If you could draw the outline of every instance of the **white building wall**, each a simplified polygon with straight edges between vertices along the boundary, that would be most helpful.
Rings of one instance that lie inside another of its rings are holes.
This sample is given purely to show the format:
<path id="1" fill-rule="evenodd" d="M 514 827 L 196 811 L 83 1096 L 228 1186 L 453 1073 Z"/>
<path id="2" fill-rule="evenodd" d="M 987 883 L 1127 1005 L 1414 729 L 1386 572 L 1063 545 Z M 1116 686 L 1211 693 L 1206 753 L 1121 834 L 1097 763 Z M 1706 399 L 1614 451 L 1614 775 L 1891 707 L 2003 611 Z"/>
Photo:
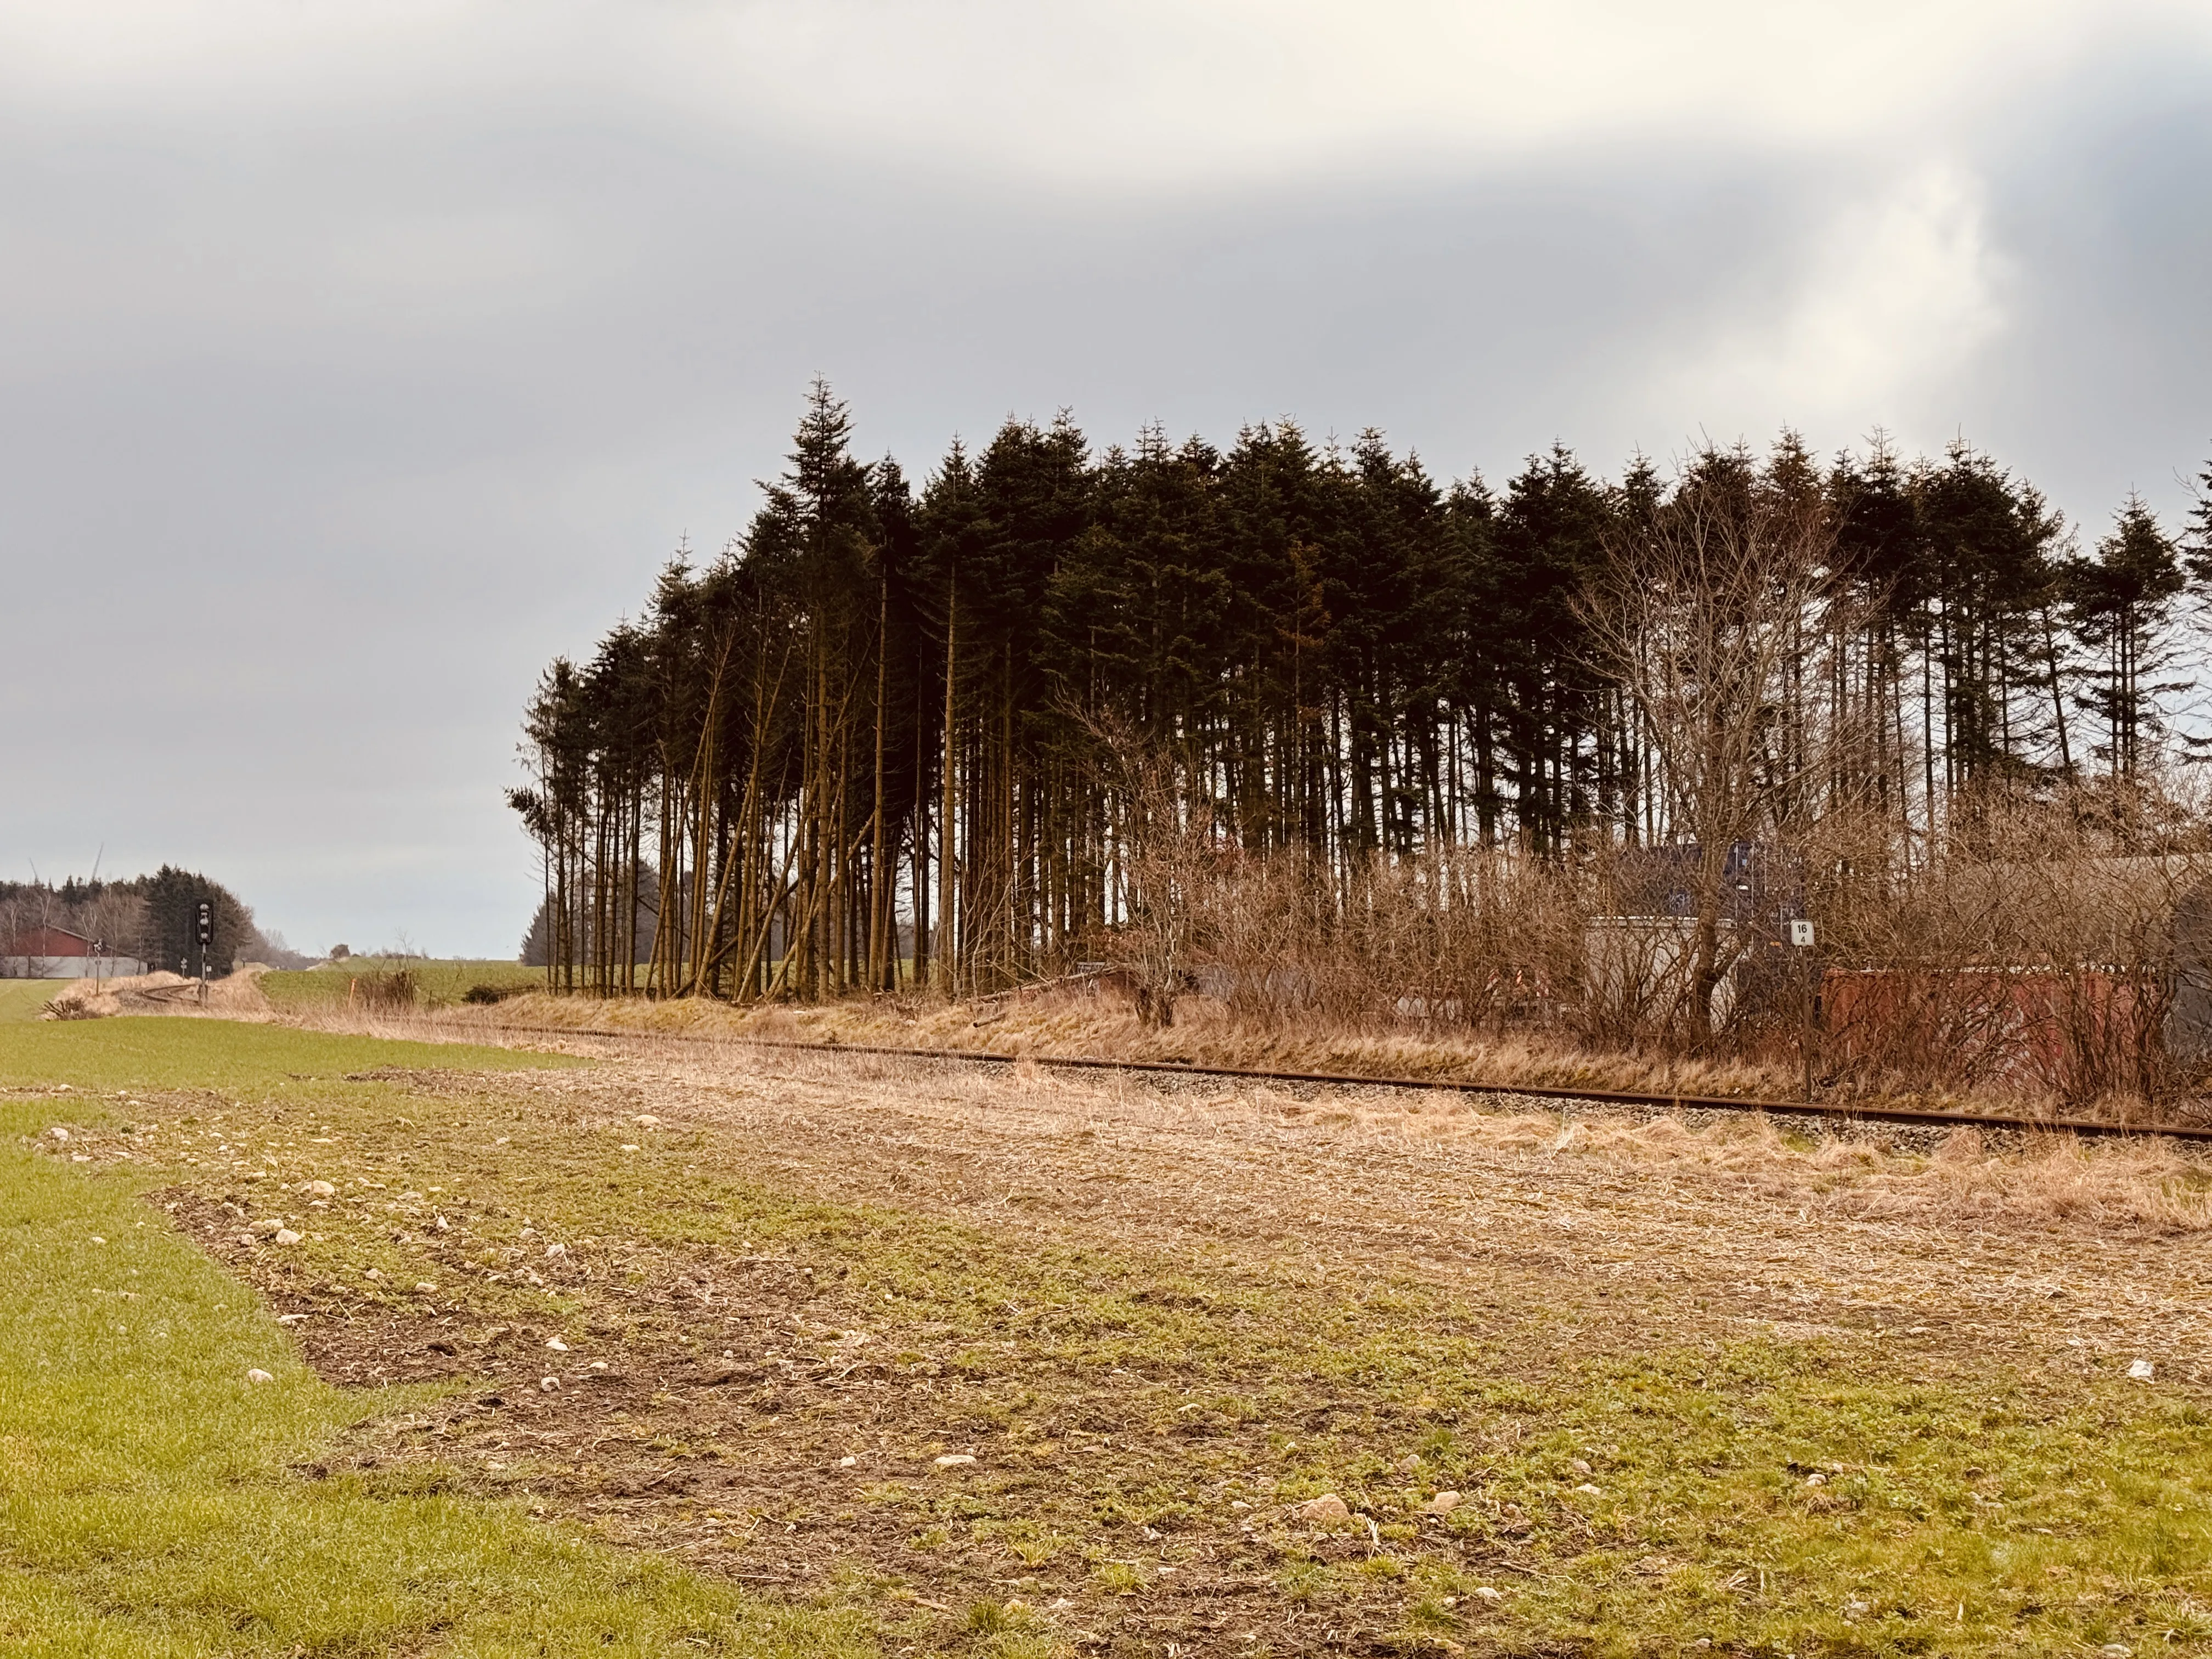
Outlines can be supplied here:
<path id="1" fill-rule="evenodd" d="M 92 977 L 105 979 L 138 975 L 149 971 L 144 963 L 132 957 L 0 957 L 0 979 L 70 979 Z"/>

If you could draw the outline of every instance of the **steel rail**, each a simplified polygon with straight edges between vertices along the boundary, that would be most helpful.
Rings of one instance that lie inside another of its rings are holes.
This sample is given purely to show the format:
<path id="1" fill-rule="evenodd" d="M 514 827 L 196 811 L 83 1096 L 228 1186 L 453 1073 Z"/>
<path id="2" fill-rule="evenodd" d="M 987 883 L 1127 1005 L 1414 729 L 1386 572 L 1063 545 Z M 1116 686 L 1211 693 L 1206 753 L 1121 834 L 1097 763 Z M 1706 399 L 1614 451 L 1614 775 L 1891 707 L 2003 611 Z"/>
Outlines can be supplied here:
<path id="1" fill-rule="evenodd" d="M 2021 1132 L 2063 1132 L 2100 1139 L 2160 1137 L 2212 1143 L 2212 1127 L 2127 1124 L 2083 1119 L 1958 1112 L 1916 1108 L 1590 1089 L 1575 1087 L 1315 1072 L 1288 1072 L 1172 1061 L 1009 1054 L 985 1050 L 915 1048 L 738 1036 L 700 1036 L 596 1028 L 565 1028 L 488 1024 L 471 1027 L 546 1036 L 672 1042 L 717 1046 L 742 1046 L 790 1051 L 1012 1065 L 1021 1061 L 1061 1070 L 1116 1071 L 1342 1087 L 1359 1087 L 1521 1097 L 1668 1110 L 1723 1110 L 1929 1127 L 1961 1127 Z"/>

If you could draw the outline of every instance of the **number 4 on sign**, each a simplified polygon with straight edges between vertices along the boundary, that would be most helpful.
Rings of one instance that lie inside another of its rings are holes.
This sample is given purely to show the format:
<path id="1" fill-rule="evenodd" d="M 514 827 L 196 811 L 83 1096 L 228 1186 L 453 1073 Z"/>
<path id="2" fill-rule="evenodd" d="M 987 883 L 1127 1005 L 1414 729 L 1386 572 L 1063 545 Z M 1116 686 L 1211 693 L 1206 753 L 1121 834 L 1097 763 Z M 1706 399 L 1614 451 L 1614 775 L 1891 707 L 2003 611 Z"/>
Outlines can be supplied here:
<path id="1" fill-rule="evenodd" d="M 1790 921 L 1790 944 L 1796 947 L 1812 947 L 1815 943 L 1814 926 L 1810 921 L 1799 919 Z"/>

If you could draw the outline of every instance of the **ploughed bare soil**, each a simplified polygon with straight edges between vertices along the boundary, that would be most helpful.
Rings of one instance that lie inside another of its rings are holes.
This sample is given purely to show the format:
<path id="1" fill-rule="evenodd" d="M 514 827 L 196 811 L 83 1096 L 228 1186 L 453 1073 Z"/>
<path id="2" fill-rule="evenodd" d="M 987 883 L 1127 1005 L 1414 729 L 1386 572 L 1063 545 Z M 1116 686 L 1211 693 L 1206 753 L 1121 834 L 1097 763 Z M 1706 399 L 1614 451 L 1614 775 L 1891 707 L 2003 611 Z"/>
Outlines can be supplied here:
<path id="1" fill-rule="evenodd" d="M 776 1594 L 861 1600 L 883 1609 L 886 1646 L 936 1652 L 1034 1632 L 1044 1648 L 1180 1654 L 1461 1650 L 1492 1605 L 1543 1577 L 1535 1538 L 1613 1536 L 1575 1505 L 1637 1453 L 1590 1435 L 1562 1449 L 1557 1488 L 1530 1485 L 1528 1431 L 1460 1410 L 1458 1370 L 1350 1389 L 1319 1352 L 1285 1392 L 1262 1374 L 1301 1341 L 1391 1346 L 1409 1323 L 1483 1356 L 1488 1387 L 1544 1386 L 1650 1354 L 1723 1356 L 1742 1342 L 1809 1344 L 1846 1365 L 1942 1382 L 2003 1370 L 2056 1397 L 2150 1361 L 2163 1387 L 2212 1382 L 2212 1219 L 2199 1174 L 2167 1145 L 2083 1148 L 1868 1131 L 1823 1139 L 1751 1119 L 1683 1122 L 1385 1091 L 1277 1090 L 1171 1078 L 1061 1073 L 634 1040 L 559 1042 L 593 1064 L 564 1072 L 378 1073 L 400 1103 L 272 1127 L 224 1119 L 225 1152 L 266 1140 L 267 1158 L 209 1159 L 157 1200 L 289 1316 L 318 1370 L 343 1384 L 440 1382 L 404 1412 L 363 1425 L 336 1464 L 382 1480 L 484 1486 Z M 214 1131 L 156 1103 L 131 1154 L 171 1161 Z M 279 1216 L 304 1236 L 289 1249 L 252 1229 Z M 1306 1507 L 1320 1485 L 1342 1498 L 1345 1514 Z M 1680 1565 L 1653 1554 L 1635 1564 L 1655 1580 Z"/>

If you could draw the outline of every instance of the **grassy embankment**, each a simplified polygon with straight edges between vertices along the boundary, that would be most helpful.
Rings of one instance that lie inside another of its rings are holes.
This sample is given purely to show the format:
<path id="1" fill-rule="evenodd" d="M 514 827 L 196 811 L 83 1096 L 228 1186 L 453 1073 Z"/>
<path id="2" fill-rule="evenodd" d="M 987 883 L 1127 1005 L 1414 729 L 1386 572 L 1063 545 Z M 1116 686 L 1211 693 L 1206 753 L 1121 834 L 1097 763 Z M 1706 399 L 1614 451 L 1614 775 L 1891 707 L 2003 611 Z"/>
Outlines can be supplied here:
<path id="1" fill-rule="evenodd" d="M 8 1468 L 0 1501 L 0 1649 L 27 1656 L 497 1654 L 836 1653 L 854 1646 L 838 1620 L 767 1613 L 729 1589 L 533 1520 L 522 1504 L 459 1493 L 415 1475 L 381 1482 L 371 1472 L 311 1481 L 297 1472 L 356 1420 L 420 1400 L 422 1391 L 341 1391 L 318 1382 L 264 1303 L 181 1238 L 143 1197 L 156 1172 L 135 1163 L 71 1163 L 70 1147 L 144 1118 L 143 1095 L 210 1109 L 251 1100 L 258 1112 L 362 1109 L 380 1089 L 343 1080 L 348 1070 L 421 1059 L 404 1046 L 201 1021 L 120 1020 L 87 1024 L 9 1024 L 0 1035 L 0 1436 Z M 533 1056 L 439 1048 L 437 1064 L 502 1067 L 544 1064 Z M 80 1127 L 67 1144 L 44 1133 L 59 1119 Z"/>
<path id="2" fill-rule="evenodd" d="M 19 1475 L 6 1498 L 3 1633 L 55 1653 L 678 1651 L 771 1644 L 830 1651 L 852 1615 L 927 1651 L 1058 1654 L 1084 1638 L 1039 1605 L 1149 1608 L 1201 1572 L 1236 1617 L 1220 1650 L 1267 1654 L 1287 1621 L 1357 1632 L 1372 1651 L 2080 1654 L 2111 1644 L 2185 1652 L 2212 1644 L 2212 1437 L 2198 1403 L 2162 1385 L 2022 1372 L 1961 1352 L 1938 1359 L 1826 1342 L 1692 1338 L 1626 1352 L 1608 1346 L 1589 1285 L 1468 1298 L 1405 1277 L 1104 1249 L 1024 1223 L 990 1229 L 837 1201 L 697 1129 L 662 1133 L 532 1096 L 491 1070 L 542 1060 L 203 1022 L 118 1020 L 0 1031 L 0 1089 L 73 1084 L 74 1097 L 9 1103 L 16 1133 L 73 1121 L 100 1163 L 7 1155 L 0 1423 Z M 781 1513 L 726 1517 L 755 1555 L 890 1519 L 897 1559 L 835 1570 L 779 1627 L 709 1584 L 536 1524 L 497 1492 L 551 1493 L 594 1478 L 586 1462 L 463 1466 L 424 1446 L 392 1468 L 311 1482 L 293 1474 L 355 1416 L 400 1403 L 337 1394 L 307 1376 L 269 1314 L 173 1237 L 135 1193 L 161 1181 L 299 1222 L 301 1243 L 252 1255 L 252 1270 L 298 1304 L 392 1317 L 452 1310 L 470 1339 L 523 1322 L 624 1364 L 728 1328 L 654 1288 L 773 1258 L 781 1275 L 752 1310 L 784 1354 L 843 1354 L 836 1333 L 866 1328 L 894 1390 L 718 1419 L 664 1390 L 614 1425 L 638 1451 L 711 1468 L 804 1447 L 832 1473 L 840 1443 L 910 1469 Z M 566 1249 L 550 1283 L 491 1269 L 552 1238 Z M 1293 1506 L 1331 1492 L 1364 1519 L 1315 1523 Z M 313 1175 L 340 1188 L 321 1212 L 283 1192 Z M 985 1454 L 974 1468 L 933 1469 L 936 1453 L 966 1445 Z M 1466 1494 L 1448 1516 L 1426 1514 L 1438 1490 Z M 430 1206 L 461 1218 L 453 1234 L 428 1231 Z"/>

